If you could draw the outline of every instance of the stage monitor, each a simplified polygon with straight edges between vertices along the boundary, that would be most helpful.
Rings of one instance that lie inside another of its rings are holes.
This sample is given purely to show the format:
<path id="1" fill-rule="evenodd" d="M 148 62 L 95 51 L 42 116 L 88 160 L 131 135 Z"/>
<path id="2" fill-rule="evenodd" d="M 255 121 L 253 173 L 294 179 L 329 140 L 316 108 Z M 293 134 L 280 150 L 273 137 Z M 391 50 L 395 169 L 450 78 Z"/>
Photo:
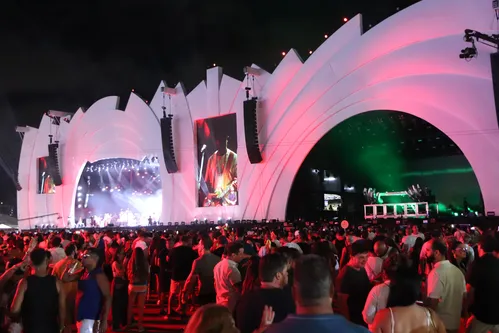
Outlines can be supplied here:
<path id="1" fill-rule="evenodd" d="M 342 199 L 340 195 L 336 194 L 326 194 L 328 193 L 324 194 L 324 211 L 329 211 L 338 212 L 342 205 Z"/>
<path id="2" fill-rule="evenodd" d="M 48 156 L 46 157 L 42 157 L 38 158 L 38 185 L 37 194 L 54 194 L 56 189 L 53 176 L 54 168 L 51 164 Z"/>
<path id="3" fill-rule="evenodd" d="M 198 120 L 196 122 L 198 167 L 197 171 L 198 207 L 234 206 L 238 204 L 237 161 L 237 137 L 236 114 L 231 114 L 223 116 Z"/>

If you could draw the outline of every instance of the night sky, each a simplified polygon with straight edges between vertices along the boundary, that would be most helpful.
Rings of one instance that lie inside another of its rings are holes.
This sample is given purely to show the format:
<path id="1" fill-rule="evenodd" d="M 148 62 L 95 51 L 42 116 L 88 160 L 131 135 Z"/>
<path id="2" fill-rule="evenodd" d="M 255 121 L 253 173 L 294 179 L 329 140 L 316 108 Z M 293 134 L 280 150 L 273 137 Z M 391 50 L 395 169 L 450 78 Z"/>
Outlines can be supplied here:
<path id="1" fill-rule="evenodd" d="M 343 19 L 362 12 L 365 30 L 416 1 L 412 0 L 307 0 L 255 0 L 251 1 L 231 0 L 204 1 L 198 0 L 119 0 L 53 1 L 17 0 L 4 2 L 0 11 L 0 111 L 2 118 L 0 125 L 0 156 L 13 170 L 18 158 L 20 143 L 13 130 L 16 125 L 37 127 L 43 113 L 50 109 L 74 112 L 81 106 L 88 107 L 96 100 L 109 95 L 127 96 L 132 89 L 146 99 L 151 98 L 161 79 L 166 81 L 171 87 L 181 80 L 189 91 L 205 78 L 206 70 L 215 63 L 224 68 L 224 73 L 239 79 L 243 78 L 242 67 L 255 63 L 271 73 L 282 57 L 281 52 L 295 48 L 304 59 L 324 41 L 324 34 L 331 34 L 344 24 Z M 0 200 L 15 203 L 15 190 L 6 173 L 0 170 Z"/>

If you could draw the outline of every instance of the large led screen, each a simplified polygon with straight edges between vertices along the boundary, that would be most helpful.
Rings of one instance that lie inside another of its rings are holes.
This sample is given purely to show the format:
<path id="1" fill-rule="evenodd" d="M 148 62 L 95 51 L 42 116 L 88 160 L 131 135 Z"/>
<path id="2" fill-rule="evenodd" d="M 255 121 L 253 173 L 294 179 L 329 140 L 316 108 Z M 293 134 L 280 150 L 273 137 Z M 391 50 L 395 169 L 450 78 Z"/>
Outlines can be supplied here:
<path id="1" fill-rule="evenodd" d="M 55 186 L 52 174 L 53 170 L 52 166 L 49 162 L 49 157 L 42 157 L 38 159 L 38 194 L 55 194 Z"/>
<path id="2" fill-rule="evenodd" d="M 237 137 L 236 114 L 231 114 L 218 117 L 196 120 L 197 140 L 198 170 L 197 174 L 198 204 L 199 207 L 233 206 L 238 204 L 237 161 Z"/>

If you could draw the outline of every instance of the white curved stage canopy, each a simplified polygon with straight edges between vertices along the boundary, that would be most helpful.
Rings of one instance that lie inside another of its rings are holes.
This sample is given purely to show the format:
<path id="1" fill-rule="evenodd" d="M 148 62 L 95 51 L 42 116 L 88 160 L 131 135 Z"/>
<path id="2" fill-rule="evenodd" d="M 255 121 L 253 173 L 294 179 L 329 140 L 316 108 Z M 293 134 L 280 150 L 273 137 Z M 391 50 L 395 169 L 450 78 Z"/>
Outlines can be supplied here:
<path id="1" fill-rule="evenodd" d="M 258 97 L 258 124 L 263 163 L 250 165 L 246 152 L 243 114 L 246 80 L 240 81 L 223 74 L 220 67 L 207 69 L 207 78 L 188 94 L 179 85 L 165 107 L 174 114 L 173 127 L 174 148 L 179 171 L 173 174 L 167 174 L 163 158 L 159 120 L 162 116 L 163 95 L 161 82 L 149 105 L 132 92 L 124 110 L 117 110 L 118 96 L 103 97 L 86 110 L 79 109 L 71 119 L 62 120 L 59 125 L 54 125 L 51 118 L 45 114 L 38 129 L 32 127 L 25 133 L 19 166 L 19 179 L 23 189 L 18 194 L 18 216 L 20 228 L 26 229 L 48 223 L 67 228 L 78 219 L 79 196 L 84 206 L 88 196 L 79 192 L 83 171 L 98 174 L 97 165 L 103 170 L 111 159 L 125 159 L 120 166 L 130 173 L 133 162 L 148 159 L 159 161 L 160 189 L 154 219 L 164 222 L 229 219 L 284 219 L 288 197 L 293 180 L 301 164 L 313 146 L 337 124 L 357 114 L 375 110 L 402 111 L 423 119 L 440 129 L 458 145 L 472 166 L 480 185 L 486 211 L 499 213 L 499 137 L 495 108 L 489 55 L 494 49 L 477 43 L 479 57 L 468 63 L 458 58 L 460 50 L 469 45 L 462 40 L 465 28 L 491 34 L 498 26 L 489 0 L 423 0 L 387 19 L 364 34 L 360 15 L 353 18 L 332 35 L 304 62 L 291 49 L 272 74 L 263 71 L 256 77 L 252 94 Z M 53 194 L 37 194 L 54 189 L 49 184 L 41 184 L 40 158 L 48 156 L 48 136 L 52 133 L 60 145 L 59 157 L 62 181 Z M 233 194 L 230 204 L 206 205 L 207 196 L 200 195 L 198 188 L 220 193 L 212 174 L 204 169 L 223 167 L 225 183 L 237 177 L 237 184 L 230 184 L 228 191 Z M 225 129 L 228 152 L 210 159 L 215 152 L 213 134 Z M 98 180 L 103 192 L 113 190 L 105 179 Z M 199 175 L 205 180 L 202 186 L 198 186 Z M 200 158 L 204 168 L 199 172 Z"/>

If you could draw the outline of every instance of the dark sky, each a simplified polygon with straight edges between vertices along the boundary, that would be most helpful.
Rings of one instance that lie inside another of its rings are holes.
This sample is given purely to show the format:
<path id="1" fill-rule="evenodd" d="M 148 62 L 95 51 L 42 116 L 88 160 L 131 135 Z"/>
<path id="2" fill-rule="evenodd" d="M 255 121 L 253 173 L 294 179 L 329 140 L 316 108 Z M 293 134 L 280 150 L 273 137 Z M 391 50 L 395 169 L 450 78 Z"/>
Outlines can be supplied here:
<path id="1" fill-rule="evenodd" d="M 223 67 L 226 74 L 242 80 L 242 67 L 256 63 L 271 73 L 282 57 L 281 52 L 295 47 L 304 59 L 324 41 L 324 34 L 331 34 L 343 24 L 343 18 L 363 13 L 365 28 L 376 23 L 417 1 L 411 0 L 255 0 L 250 1 L 234 0 L 120 0 L 50 1 L 28 0 L 2 2 L 0 13 L 0 111 L 3 120 L 0 125 L 0 140 L 13 143 L 10 148 L 0 148 L 0 155 L 10 165 L 15 165 L 17 145 L 12 128 L 16 125 L 38 126 L 41 117 L 48 109 L 74 112 L 80 106 L 89 107 L 95 100 L 108 95 L 127 96 L 132 88 L 146 99 L 151 98 L 161 79 L 166 80 L 171 87 L 181 80 L 189 91 L 205 77 L 205 70 L 214 63 Z M 0 172 L 0 200 L 15 199 L 15 194 L 4 172 Z"/>

